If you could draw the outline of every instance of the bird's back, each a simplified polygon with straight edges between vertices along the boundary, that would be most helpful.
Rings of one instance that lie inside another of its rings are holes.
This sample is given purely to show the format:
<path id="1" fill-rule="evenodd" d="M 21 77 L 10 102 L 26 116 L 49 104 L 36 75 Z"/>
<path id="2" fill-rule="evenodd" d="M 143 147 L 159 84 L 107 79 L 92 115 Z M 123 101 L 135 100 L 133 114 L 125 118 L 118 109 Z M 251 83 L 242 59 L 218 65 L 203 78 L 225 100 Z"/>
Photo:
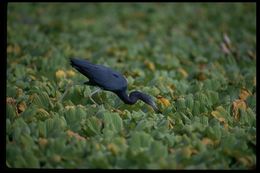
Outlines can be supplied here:
<path id="1" fill-rule="evenodd" d="M 105 90 L 114 91 L 122 90 L 127 88 L 127 82 L 125 78 L 119 73 L 118 72 L 111 69 L 102 65 L 99 65 L 93 64 L 86 60 L 82 60 L 73 58 L 72 60 L 71 58 L 71 65 L 81 73 L 86 76 L 93 85 L 96 85 L 100 87 Z"/>

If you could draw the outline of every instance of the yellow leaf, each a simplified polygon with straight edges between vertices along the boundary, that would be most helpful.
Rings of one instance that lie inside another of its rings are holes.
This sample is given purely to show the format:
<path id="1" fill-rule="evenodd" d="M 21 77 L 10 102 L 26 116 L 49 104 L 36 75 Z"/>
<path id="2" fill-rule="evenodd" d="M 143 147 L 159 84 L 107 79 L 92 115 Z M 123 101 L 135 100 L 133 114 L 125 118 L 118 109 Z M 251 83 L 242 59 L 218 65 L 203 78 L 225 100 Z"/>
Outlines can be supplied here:
<path id="1" fill-rule="evenodd" d="M 74 132 L 70 130 L 69 131 L 68 129 L 67 134 L 69 137 L 74 137 L 78 140 L 85 140 L 87 139 L 81 136 L 77 133 Z"/>
<path id="2" fill-rule="evenodd" d="M 30 75 L 30 77 L 32 80 L 36 80 L 36 77 L 32 75 Z"/>
<path id="3" fill-rule="evenodd" d="M 67 105 L 66 104 L 65 109 L 69 110 L 70 109 L 74 109 L 76 107 L 74 105 L 70 106 L 72 105 Z"/>
<path id="4" fill-rule="evenodd" d="M 122 111 L 118 109 L 113 109 L 110 111 L 119 113 L 120 116 L 126 115 L 126 112 L 124 111 Z"/>
<path id="5" fill-rule="evenodd" d="M 148 68 L 149 70 L 154 71 L 155 70 L 155 66 L 154 63 L 146 60 L 144 63 Z"/>
<path id="6" fill-rule="evenodd" d="M 203 144 L 206 145 L 213 145 L 215 143 L 209 138 L 203 138 L 202 141 Z"/>
<path id="7" fill-rule="evenodd" d="M 70 70 L 65 73 L 68 75 L 66 76 L 71 77 L 75 76 L 75 72 L 72 70 Z"/>
<path id="8" fill-rule="evenodd" d="M 248 156 L 246 156 L 238 158 L 238 161 L 242 164 L 246 166 L 251 166 L 253 163 L 254 162 L 252 157 Z"/>
<path id="9" fill-rule="evenodd" d="M 182 68 L 179 68 L 178 70 L 184 78 L 188 77 L 188 73 Z"/>
<path id="10" fill-rule="evenodd" d="M 23 90 L 20 88 L 19 87 L 16 91 L 17 98 L 18 97 L 19 97 L 23 95 Z"/>
<path id="11" fill-rule="evenodd" d="M 66 77 L 66 73 L 62 70 L 58 70 L 57 72 L 56 70 L 56 77 L 58 78 L 62 78 Z"/>
<path id="12" fill-rule="evenodd" d="M 40 138 L 39 137 L 38 142 L 41 147 L 45 147 L 48 143 L 48 140 L 44 138 Z"/>
<path id="13" fill-rule="evenodd" d="M 239 113 L 239 109 L 246 110 L 246 106 L 247 108 L 245 101 L 241 99 L 239 99 L 235 100 L 232 104 L 232 112 L 235 119 L 238 120 L 240 117 Z"/>
<path id="14" fill-rule="evenodd" d="M 219 114 L 221 113 L 217 111 L 213 111 L 212 110 L 211 115 L 221 122 L 225 122 L 225 118 L 221 117 L 223 115 Z"/>
<path id="15" fill-rule="evenodd" d="M 21 49 L 19 45 L 15 45 L 13 48 L 13 51 L 18 54 L 21 52 Z"/>
<path id="16" fill-rule="evenodd" d="M 38 110 L 37 108 L 37 113 L 42 117 L 48 117 L 49 115 L 49 113 L 45 110 L 43 108 L 39 108 Z"/>
<path id="17" fill-rule="evenodd" d="M 116 155 L 117 154 L 119 150 L 117 146 L 115 144 L 111 143 L 112 144 L 108 144 L 107 148 L 109 148 L 107 149 L 111 151 L 110 152 L 114 155 Z"/>
<path id="18" fill-rule="evenodd" d="M 9 53 L 13 52 L 13 47 L 10 45 L 8 45 L 7 49 L 7 53 Z"/>
<path id="19" fill-rule="evenodd" d="M 171 105 L 170 104 L 169 100 L 159 95 L 158 97 L 157 95 L 157 98 L 161 104 L 167 107 Z"/>
<path id="20" fill-rule="evenodd" d="M 10 45 L 7 47 L 7 53 L 12 53 L 13 52 L 17 54 L 19 54 L 21 51 L 21 49 L 19 45 L 12 45 L 14 46 Z"/>
<path id="21" fill-rule="evenodd" d="M 100 150 L 100 144 L 96 143 L 95 145 L 95 149 L 98 150 Z"/>
<path id="22" fill-rule="evenodd" d="M 191 155 L 199 153 L 198 152 L 198 151 L 190 146 L 186 146 L 188 147 L 184 147 L 182 150 L 182 153 L 185 157 L 190 158 Z"/>
<path id="23" fill-rule="evenodd" d="M 248 90 L 244 88 L 243 87 L 240 91 L 239 98 L 242 100 L 246 100 L 247 98 L 247 97 L 251 95 L 251 92 Z"/>
<path id="24" fill-rule="evenodd" d="M 61 156 L 60 156 L 56 154 L 52 157 L 52 160 L 55 162 L 60 162 L 61 160 Z"/>
<path id="25" fill-rule="evenodd" d="M 227 121 L 224 116 L 223 114 L 227 111 L 221 106 L 219 106 L 215 109 L 217 110 L 212 111 L 211 114 L 214 118 L 216 118 L 219 122 L 223 123 L 224 126 L 227 130 L 228 126 Z"/>
<path id="26" fill-rule="evenodd" d="M 256 53 L 255 53 L 250 50 L 248 50 L 247 53 L 250 58 L 254 60 L 256 59 Z"/>

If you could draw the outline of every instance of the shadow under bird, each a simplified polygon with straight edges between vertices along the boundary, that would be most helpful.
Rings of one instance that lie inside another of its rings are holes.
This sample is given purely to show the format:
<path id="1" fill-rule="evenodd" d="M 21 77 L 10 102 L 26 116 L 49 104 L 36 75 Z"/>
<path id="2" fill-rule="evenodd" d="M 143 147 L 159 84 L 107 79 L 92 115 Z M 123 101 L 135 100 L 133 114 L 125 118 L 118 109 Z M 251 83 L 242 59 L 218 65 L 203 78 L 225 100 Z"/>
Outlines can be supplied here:
<path id="1" fill-rule="evenodd" d="M 149 95 L 143 93 L 138 91 L 134 91 L 129 94 L 129 97 L 127 94 L 127 81 L 123 75 L 116 71 L 102 65 L 100 65 L 94 64 L 86 60 L 71 58 L 70 61 L 71 65 L 78 71 L 89 79 L 90 80 L 84 83 L 85 84 L 93 86 L 97 86 L 102 89 L 108 91 L 110 91 L 114 93 L 126 104 L 127 104 L 131 105 L 136 103 L 139 99 L 153 108 L 155 112 L 160 113 L 162 112 L 158 109 L 158 108 L 155 103 Z"/>

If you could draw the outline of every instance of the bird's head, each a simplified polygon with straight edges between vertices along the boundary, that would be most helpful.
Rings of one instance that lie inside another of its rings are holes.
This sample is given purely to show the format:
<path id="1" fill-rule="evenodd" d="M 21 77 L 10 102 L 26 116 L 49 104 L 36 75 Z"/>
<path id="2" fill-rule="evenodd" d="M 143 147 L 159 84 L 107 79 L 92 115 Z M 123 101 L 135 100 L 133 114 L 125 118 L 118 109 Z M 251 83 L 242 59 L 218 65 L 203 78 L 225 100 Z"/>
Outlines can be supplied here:
<path id="1" fill-rule="evenodd" d="M 133 97 L 141 100 L 147 104 L 151 106 L 156 113 L 162 113 L 159 109 L 156 104 L 153 100 L 152 97 L 151 97 L 148 95 L 138 91 L 133 91 L 135 92 L 130 93 L 130 98 L 131 98 Z"/>

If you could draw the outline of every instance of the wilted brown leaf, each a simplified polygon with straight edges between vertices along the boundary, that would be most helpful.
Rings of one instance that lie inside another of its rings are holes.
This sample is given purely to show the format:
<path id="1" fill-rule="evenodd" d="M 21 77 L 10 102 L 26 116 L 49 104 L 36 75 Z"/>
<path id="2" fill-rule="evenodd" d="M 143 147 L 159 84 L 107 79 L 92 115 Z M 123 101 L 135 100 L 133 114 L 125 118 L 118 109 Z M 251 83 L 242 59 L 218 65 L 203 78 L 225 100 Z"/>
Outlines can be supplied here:
<path id="1" fill-rule="evenodd" d="M 242 100 L 246 100 L 248 96 L 252 95 L 250 91 L 244 88 L 243 87 L 240 91 L 239 98 Z"/>
<path id="2" fill-rule="evenodd" d="M 254 53 L 250 50 L 248 50 L 247 53 L 249 57 L 253 60 L 257 59 L 256 58 L 256 54 Z"/>
<path id="3" fill-rule="evenodd" d="M 231 46 L 231 41 L 227 34 L 225 32 L 223 38 L 225 44 L 230 48 Z"/>
<path id="4" fill-rule="evenodd" d="M 78 140 L 85 140 L 87 139 L 81 136 L 77 133 L 74 132 L 70 130 L 69 131 L 68 129 L 67 134 L 69 137 L 74 137 Z"/>
<path id="5" fill-rule="evenodd" d="M 222 52 L 226 54 L 230 54 L 231 51 L 229 49 L 226 45 L 225 43 L 221 43 L 221 48 Z"/>
<path id="6" fill-rule="evenodd" d="M 9 104 L 15 105 L 16 104 L 16 100 L 11 97 L 7 97 L 6 99 L 6 103 Z"/>
<path id="7" fill-rule="evenodd" d="M 214 118 L 216 118 L 221 124 L 222 122 L 226 130 L 227 128 L 228 130 L 228 126 L 229 128 L 227 121 L 224 116 L 223 114 L 224 114 L 226 110 L 221 106 L 220 106 L 215 109 L 217 110 L 212 111 L 211 114 Z"/>
<path id="8" fill-rule="evenodd" d="M 232 104 L 232 111 L 233 115 L 236 120 L 239 120 L 240 116 L 239 113 L 239 109 L 246 110 L 246 106 L 247 108 L 245 101 L 241 99 L 239 99 L 235 100 Z"/>
<path id="9" fill-rule="evenodd" d="M 214 145 L 213 139 L 212 141 L 210 138 L 203 138 L 201 142 L 205 145 Z"/>
<path id="10" fill-rule="evenodd" d="M 199 151 L 195 149 L 190 146 L 186 146 L 188 147 L 184 147 L 182 150 L 182 153 L 185 157 L 190 158 L 191 156 L 191 155 L 199 153 L 197 152 Z"/>
<path id="11" fill-rule="evenodd" d="M 24 112 L 27 107 L 26 103 L 23 101 L 21 102 L 17 105 L 18 113 Z"/>
<path id="12" fill-rule="evenodd" d="M 239 158 L 238 157 L 238 161 L 242 164 L 248 167 L 252 166 L 254 163 L 254 159 L 250 156 L 244 156 Z"/>
<path id="13" fill-rule="evenodd" d="M 207 78 L 205 74 L 206 73 L 200 72 L 197 77 L 198 80 L 201 81 L 205 80 Z"/>

